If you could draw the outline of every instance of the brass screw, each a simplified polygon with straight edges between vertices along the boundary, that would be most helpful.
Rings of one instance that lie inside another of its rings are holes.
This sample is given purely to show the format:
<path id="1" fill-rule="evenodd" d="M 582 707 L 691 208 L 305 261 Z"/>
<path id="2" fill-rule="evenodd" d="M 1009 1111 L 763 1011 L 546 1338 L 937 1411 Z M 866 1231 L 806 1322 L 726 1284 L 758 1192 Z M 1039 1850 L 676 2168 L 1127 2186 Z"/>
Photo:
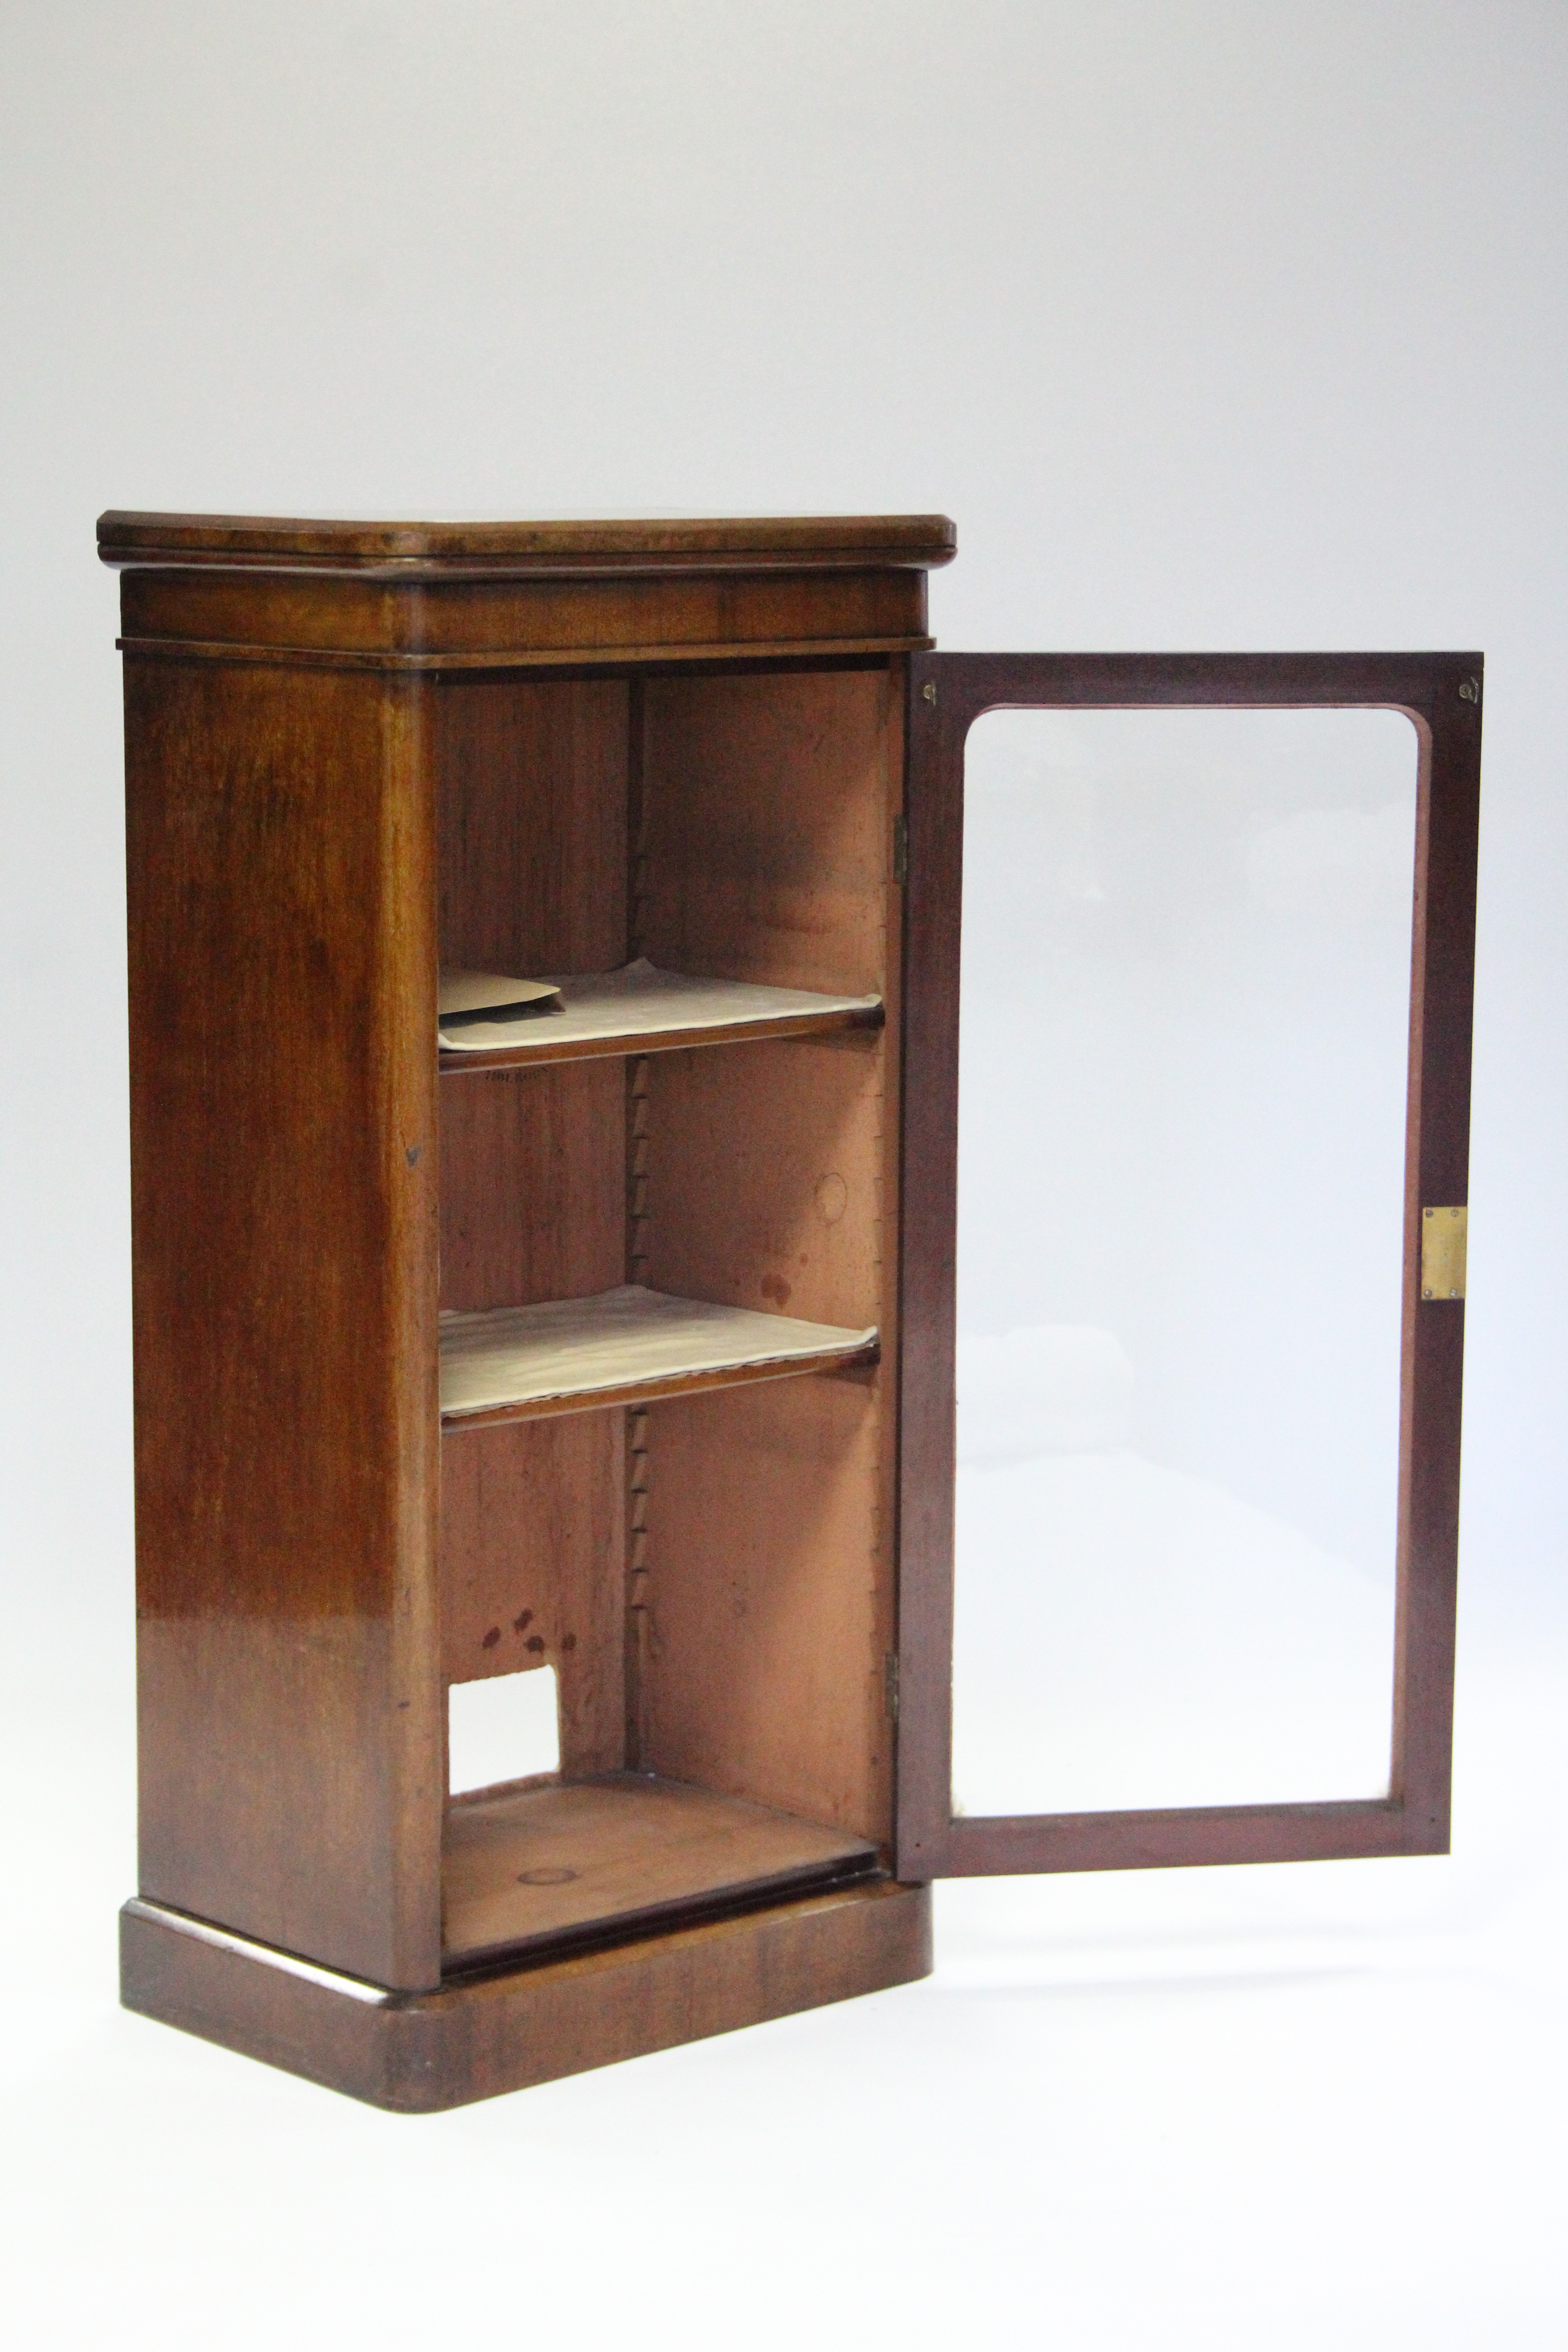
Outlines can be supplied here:
<path id="1" fill-rule="evenodd" d="M 1458 689 L 1460 698 L 1473 704 L 1479 704 L 1480 694 L 1479 681 L 1472 676 L 1461 681 Z"/>

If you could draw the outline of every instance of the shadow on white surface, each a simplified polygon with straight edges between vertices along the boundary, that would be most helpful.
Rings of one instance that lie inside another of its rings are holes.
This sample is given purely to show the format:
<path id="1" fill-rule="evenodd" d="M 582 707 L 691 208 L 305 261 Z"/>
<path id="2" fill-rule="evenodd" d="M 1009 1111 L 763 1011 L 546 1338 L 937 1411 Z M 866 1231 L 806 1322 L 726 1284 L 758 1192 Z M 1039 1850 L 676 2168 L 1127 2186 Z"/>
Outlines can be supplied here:
<path id="1" fill-rule="evenodd" d="M 72 1716 L 15 1696 L 0 1725 L 5 1785 L 48 1794 L 9 1813 L 6 1885 L 42 1893 L 15 1905 L 1 1962 L 5 2033 L 1 2211 L 7 2315 L 20 2346 L 409 2347 L 461 2335 L 501 2343 L 668 2347 L 928 2346 L 1320 2352 L 1321 2347 L 1554 2347 L 1568 2310 L 1559 2259 L 1568 2041 L 1559 1959 L 1568 1928 L 1560 1858 L 1563 1675 L 1546 1660 L 1533 1675 L 1465 1685 L 1457 1859 L 956 1884 L 938 1889 L 938 1971 L 930 1982 L 430 2119 L 388 2117 L 114 2009 L 113 1911 L 132 1882 L 129 1716 L 118 1687 Z"/>

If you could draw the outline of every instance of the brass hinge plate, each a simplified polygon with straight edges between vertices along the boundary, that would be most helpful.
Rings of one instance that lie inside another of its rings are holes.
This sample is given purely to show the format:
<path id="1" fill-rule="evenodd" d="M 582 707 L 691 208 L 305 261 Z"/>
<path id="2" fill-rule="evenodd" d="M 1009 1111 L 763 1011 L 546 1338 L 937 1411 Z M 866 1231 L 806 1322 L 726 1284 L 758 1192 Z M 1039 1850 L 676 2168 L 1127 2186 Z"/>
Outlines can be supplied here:
<path id="1" fill-rule="evenodd" d="M 1424 1207 L 1422 1217 L 1421 1294 L 1424 1300 L 1464 1299 L 1466 1296 L 1468 1234 L 1468 1208 L 1460 1206 Z"/>
<path id="2" fill-rule="evenodd" d="M 885 1654 L 884 1667 L 885 1696 L 888 1715 L 894 1723 L 898 1723 L 900 1695 L 899 1657 L 896 1650 Z"/>

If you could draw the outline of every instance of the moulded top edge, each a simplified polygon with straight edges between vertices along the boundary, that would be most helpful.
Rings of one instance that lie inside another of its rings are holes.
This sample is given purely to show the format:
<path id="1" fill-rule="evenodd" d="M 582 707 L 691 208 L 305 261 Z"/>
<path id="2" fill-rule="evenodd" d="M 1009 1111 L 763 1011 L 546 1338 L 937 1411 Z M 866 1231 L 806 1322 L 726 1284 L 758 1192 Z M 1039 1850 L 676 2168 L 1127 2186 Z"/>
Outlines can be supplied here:
<path id="1" fill-rule="evenodd" d="M 398 575 L 477 572 L 503 575 L 721 570 L 930 568 L 949 562 L 956 552 L 956 527 L 943 516 L 734 518 L 711 520 L 378 521 L 211 516 L 109 510 L 98 520 L 99 556 L 110 565 L 336 570 Z"/>

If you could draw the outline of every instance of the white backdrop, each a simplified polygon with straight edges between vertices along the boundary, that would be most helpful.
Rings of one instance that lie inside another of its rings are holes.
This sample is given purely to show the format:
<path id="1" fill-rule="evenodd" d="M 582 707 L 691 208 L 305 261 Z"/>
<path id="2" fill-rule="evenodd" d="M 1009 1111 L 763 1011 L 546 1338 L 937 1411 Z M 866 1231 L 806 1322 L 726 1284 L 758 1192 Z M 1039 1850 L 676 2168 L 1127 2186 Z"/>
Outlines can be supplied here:
<path id="1" fill-rule="evenodd" d="M 741 7 L 710 0 L 271 0 L 261 5 L 11 0 L 0 22 L 4 239 L 3 745 L 5 1169 L 4 2189 L 6 2313 L 23 2343 L 426 2344 L 438 2329 L 520 2343 L 826 2344 L 1542 2347 L 1561 2342 L 1563 1851 L 1564 1069 L 1568 480 L 1563 460 L 1568 16 L 1555 0 L 807 0 Z M 94 562 L 91 522 L 104 505 L 288 513 L 947 510 L 963 553 L 931 585 L 934 628 L 947 647 L 1481 646 L 1488 656 L 1455 1858 L 948 1888 L 939 1895 L 940 1971 L 931 1984 L 423 2123 L 381 2116 L 116 2011 L 112 1914 L 132 1882 L 130 1440 L 120 718 L 113 581 Z"/>

